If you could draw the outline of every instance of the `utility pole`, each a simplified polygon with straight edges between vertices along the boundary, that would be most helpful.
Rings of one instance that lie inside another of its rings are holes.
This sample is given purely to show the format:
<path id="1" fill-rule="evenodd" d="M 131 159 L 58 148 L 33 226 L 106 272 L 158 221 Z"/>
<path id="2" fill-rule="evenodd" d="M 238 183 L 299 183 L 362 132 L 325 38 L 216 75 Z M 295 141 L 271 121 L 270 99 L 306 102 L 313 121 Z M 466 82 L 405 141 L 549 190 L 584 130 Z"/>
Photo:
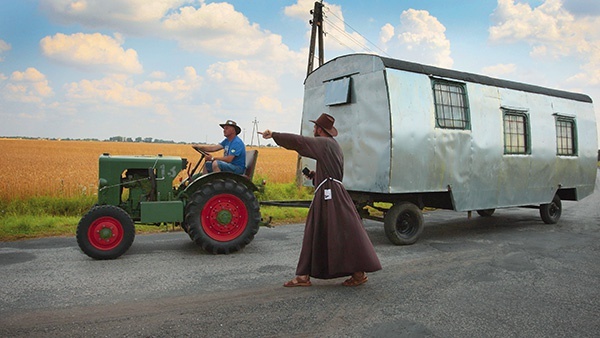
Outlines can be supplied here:
<path id="1" fill-rule="evenodd" d="M 312 27 L 311 32 L 311 36 L 308 59 L 307 76 L 312 72 L 314 68 L 315 46 L 318 41 L 318 54 L 319 66 L 323 65 L 324 61 L 324 49 L 323 38 L 324 34 L 323 29 L 323 0 L 319 2 L 317 0 L 314 4 L 314 8 L 310 12 L 313 16 L 312 20 L 309 21 Z M 297 159 L 296 178 L 296 184 L 299 188 L 303 183 L 301 163 L 301 156 L 298 155 Z"/>
<path id="2" fill-rule="evenodd" d="M 255 116 L 255 118 L 253 122 L 253 128 L 252 133 L 251 144 L 249 145 L 253 145 L 253 141 L 255 134 L 256 136 L 259 148 L 260 146 L 260 137 L 258 137 L 258 132 L 260 131 L 258 127 L 258 122 Z"/>
<path id="3" fill-rule="evenodd" d="M 318 33 L 318 49 L 319 67 L 324 63 L 323 29 L 323 1 L 319 2 L 314 2 L 314 9 L 309 12 L 313 14 L 313 18 L 309 22 L 312 26 L 308 60 L 307 76 L 313 71 L 314 67 L 315 47 Z"/>

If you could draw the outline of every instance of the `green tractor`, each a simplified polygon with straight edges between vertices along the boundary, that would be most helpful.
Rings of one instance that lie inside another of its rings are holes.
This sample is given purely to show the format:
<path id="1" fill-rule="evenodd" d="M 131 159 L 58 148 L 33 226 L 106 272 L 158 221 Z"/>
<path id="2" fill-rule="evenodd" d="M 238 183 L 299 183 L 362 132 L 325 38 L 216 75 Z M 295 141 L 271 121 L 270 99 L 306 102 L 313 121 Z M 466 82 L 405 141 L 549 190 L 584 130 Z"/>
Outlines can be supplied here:
<path id="1" fill-rule="evenodd" d="M 252 241 L 260 226 L 261 218 L 258 201 L 254 193 L 259 189 L 252 181 L 258 154 L 257 150 L 246 151 L 246 172 L 242 175 L 225 172 L 219 172 L 202 175 L 196 172 L 208 154 L 201 150 L 193 148 L 200 153 L 200 158 L 193 168 L 185 158 L 164 156 L 112 156 L 105 153 L 99 157 L 99 172 L 98 203 L 82 217 L 77 228 L 76 238 L 79 246 L 84 253 L 95 259 L 115 259 L 127 251 L 132 244 L 135 236 L 135 223 L 159 225 L 165 223 L 179 224 L 192 240 L 206 251 L 215 254 L 226 254 L 240 250 Z M 179 173 L 187 169 L 187 178 Z"/>

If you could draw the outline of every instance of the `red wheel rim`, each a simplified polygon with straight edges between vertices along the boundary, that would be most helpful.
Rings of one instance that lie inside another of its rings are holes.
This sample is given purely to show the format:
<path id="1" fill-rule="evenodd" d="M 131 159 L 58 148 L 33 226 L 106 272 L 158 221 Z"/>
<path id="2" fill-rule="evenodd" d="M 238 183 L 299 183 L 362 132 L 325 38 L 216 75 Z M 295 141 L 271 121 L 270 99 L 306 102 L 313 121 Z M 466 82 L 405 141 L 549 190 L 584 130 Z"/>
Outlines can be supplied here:
<path id="1" fill-rule="evenodd" d="M 215 240 L 225 242 L 236 238 L 245 230 L 248 220 L 248 215 L 246 207 L 241 199 L 231 194 L 221 194 L 211 198 L 205 205 L 201 214 L 201 224 L 206 234 L 211 238 Z"/>
<path id="2" fill-rule="evenodd" d="M 119 245 L 123 239 L 124 233 L 123 227 L 120 221 L 112 217 L 105 216 L 97 219 L 90 225 L 88 232 L 88 239 L 90 243 L 94 248 L 105 251 L 113 249 Z"/>

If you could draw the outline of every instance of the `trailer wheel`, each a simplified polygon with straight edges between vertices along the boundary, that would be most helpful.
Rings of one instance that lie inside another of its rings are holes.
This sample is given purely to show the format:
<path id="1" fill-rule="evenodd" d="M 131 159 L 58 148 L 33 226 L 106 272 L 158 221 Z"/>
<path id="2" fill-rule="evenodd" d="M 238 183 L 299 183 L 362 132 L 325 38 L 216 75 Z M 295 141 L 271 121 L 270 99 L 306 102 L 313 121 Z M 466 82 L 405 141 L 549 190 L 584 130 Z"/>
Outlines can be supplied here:
<path id="1" fill-rule="evenodd" d="M 83 216 L 78 225 L 76 233 L 77 242 L 82 251 L 91 258 L 103 260 L 117 258 L 127 251 L 132 244 L 135 236 L 135 230 L 134 223 L 129 214 L 122 209 L 118 207 L 110 205 L 102 205 L 98 206 L 94 206 L 87 214 Z"/>
<path id="2" fill-rule="evenodd" d="M 386 213 L 384 217 L 384 226 L 385 234 L 392 243 L 396 245 L 409 245 L 415 243 L 421 234 L 424 228 L 422 212 L 415 204 L 408 202 L 399 202 L 401 203 L 394 204 Z"/>
<path id="3" fill-rule="evenodd" d="M 494 214 L 495 210 L 496 209 L 484 209 L 482 210 L 478 210 L 476 211 L 480 216 L 485 217 L 490 217 Z"/>
<path id="4" fill-rule="evenodd" d="M 204 185 L 194 193 L 186 206 L 186 221 L 190 238 L 206 251 L 215 254 L 227 254 L 240 250 L 252 241 L 259 228 L 260 217 L 259 204 L 253 193 L 243 184 L 231 179 L 218 179 Z"/>
<path id="5" fill-rule="evenodd" d="M 562 205 L 560 197 L 557 195 L 555 195 L 551 203 L 545 204 L 540 205 L 540 215 L 545 224 L 556 224 L 561 217 L 562 209 Z"/>

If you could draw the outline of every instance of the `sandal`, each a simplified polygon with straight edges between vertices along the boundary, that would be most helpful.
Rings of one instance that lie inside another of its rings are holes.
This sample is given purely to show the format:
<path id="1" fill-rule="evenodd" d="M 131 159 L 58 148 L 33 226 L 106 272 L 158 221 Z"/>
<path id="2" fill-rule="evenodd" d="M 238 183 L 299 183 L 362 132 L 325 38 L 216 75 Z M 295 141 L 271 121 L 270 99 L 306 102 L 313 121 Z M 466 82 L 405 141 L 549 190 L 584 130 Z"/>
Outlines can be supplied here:
<path id="1" fill-rule="evenodd" d="M 311 286 L 312 284 L 309 278 L 307 277 L 304 278 L 297 276 L 295 277 L 289 281 L 283 284 L 284 287 L 296 287 Z"/>
<path id="2" fill-rule="evenodd" d="M 343 286 L 356 286 L 361 285 L 367 282 L 368 280 L 368 278 L 366 274 L 364 273 L 359 277 L 355 277 L 354 275 L 349 278 L 342 283 Z"/>

